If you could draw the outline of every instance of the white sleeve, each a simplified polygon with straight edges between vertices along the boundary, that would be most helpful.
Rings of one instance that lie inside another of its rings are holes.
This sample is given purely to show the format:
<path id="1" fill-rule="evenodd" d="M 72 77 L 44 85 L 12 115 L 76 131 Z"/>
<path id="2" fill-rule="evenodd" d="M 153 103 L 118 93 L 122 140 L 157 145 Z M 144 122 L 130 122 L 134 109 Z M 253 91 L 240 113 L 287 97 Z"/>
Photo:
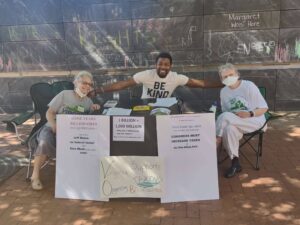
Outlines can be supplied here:
<path id="1" fill-rule="evenodd" d="M 258 88 L 255 84 L 251 82 L 250 84 L 250 88 L 251 100 L 253 104 L 253 109 L 258 108 L 268 108 L 268 106 L 265 99 L 264 98 L 260 92 Z"/>
<path id="2" fill-rule="evenodd" d="M 148 71 L 142 71 L 140 72 L 139 72 L 134 75 L 133 76 L 134 81 L 138 84 L 143 83 L 148 80 Z"/>
<path id="3" fill-rule="evenodd" d="M 186 75 L 178 74 L 176 77 L 176 82 L 178 86 L 181 86 L 186 85 L 189 79 Z"/>

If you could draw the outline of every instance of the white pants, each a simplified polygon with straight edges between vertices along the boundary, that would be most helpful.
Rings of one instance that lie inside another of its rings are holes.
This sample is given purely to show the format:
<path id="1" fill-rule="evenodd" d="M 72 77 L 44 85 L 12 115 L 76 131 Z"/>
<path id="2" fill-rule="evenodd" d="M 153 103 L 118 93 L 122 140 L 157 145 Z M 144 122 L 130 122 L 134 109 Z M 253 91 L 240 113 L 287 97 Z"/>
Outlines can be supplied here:
<path id="1" fill-rule="evenodd" d="M 216 134 L 218 137 L 222 137 L 222 142 L 224 147 L 227 151 L 230 158 L 232 159 L 235 157 L 239 157 L 239 141 L 243 136 L 244 133 L 249 133 L 254 131 L 262 127 L 263 124 L 261 120 L 256 120 L 258 119 L 254 117 L 248 118 L 241 118 L 234 114 L 235 113 L 227 112 L 223 112 L 218 118 L 216 124 Z"/>

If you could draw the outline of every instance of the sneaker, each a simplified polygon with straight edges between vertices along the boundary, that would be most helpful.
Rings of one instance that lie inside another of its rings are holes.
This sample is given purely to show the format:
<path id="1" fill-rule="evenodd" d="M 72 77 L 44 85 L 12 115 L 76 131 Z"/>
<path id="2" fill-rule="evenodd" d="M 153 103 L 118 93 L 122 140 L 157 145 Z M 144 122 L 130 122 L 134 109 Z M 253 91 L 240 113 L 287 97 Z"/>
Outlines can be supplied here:
<path id="1" fill-rule="evenodd" d="M 238 164 L 234 165 L 232 165 L 227 171 L 224 175 L 225 178 L 230 178 L 236 176 L 234 175 L 242 171 L 242 167 Z"/>
<path id="2" fill-rule="evenodd" d="M 42 190 L 43 188 L 43 186 L 40 180 L 38 179 L 32 179 L 31 182 L 31 186 L 33 190 Z"/>

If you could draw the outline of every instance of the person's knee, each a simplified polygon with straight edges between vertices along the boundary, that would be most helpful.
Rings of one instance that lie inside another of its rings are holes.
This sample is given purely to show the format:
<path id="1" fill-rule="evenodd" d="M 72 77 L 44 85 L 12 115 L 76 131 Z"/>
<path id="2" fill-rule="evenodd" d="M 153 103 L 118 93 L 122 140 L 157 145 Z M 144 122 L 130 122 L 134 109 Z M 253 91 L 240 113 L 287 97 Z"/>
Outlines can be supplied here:
<path id="1" fill-rule="evenodd" d="M 228 124 L 224 129 L 224 135 L 222 136 L 230 136 L 232 134 L 236 132 L 237 128 L 234 126 L 230 124 Z"/>
<path id="2" fill-rule="evenodd" d="M 53 142 L 54 141 L 45 140 L 41 140 L 40 142 L 39 140 L 38 147 L 41 149 L 50 149 L 55 148 L 55 146 Z"/>
<path id="3" fill-rule="evenodd" d="M 231 112 L 225 112 L 222 114 L 224 114 L 222 118 L 222 119 L 226 121 L 230 124 L 231 121 L 235 119 L 236 116 L 234 116 L 236 115 Z"/>
<path id="4" fill-rule="evenodd" d="M 236 142 L 238 143 L 240 139 L 241 139 L 243 135 L 236 126 L 230 125 L 229 125 L 224 129 L 223 138 L 227 141 L 231 140 L 231 142 Z"/>
<path id="5" fill-rule="evenodd" d="M 218 125 L 222 125 L 223 123 L 223 127 L 225 124 L 230 124 L 231 122 L 232 121 L 233 121 L 235 115 L 233 113 L 229 112 L 225 112 L 221 114 L 218 118 L 216 124 Z"/>

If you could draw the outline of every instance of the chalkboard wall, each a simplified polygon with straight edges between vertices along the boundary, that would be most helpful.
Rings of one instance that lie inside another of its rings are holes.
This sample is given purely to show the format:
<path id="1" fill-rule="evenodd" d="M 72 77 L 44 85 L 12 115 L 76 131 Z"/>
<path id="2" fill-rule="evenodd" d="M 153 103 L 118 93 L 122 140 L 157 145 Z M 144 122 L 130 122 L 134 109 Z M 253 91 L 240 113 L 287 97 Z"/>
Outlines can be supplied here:
<path id="1" fill-rule="evenodd" d="M 184 67 L 186 72 L 192 67 L 202 68 L 201 72 L 205 72 L 205 68 L 213 68 L 222 63 L 229 62 L 246 65 L 276 65 L 284 63 L 300 63 L 300 0 L 294 0 L 123 0 L 0 0 L 0 77 L 2 72 L 47 71 L 66 71 L 86 69 L 100 72 L 104 69 L 128 70 L 139 68 L 148 68 L 154 65 L 154 60 L 159 51 L 165 50 L 171 52 L 174 58 L 174 65 Z M 278 100 L 284 102 L 286 97 L 296 102 L 296 108 L 300 109 L 300 98 L 287 90 L 285 94 L 274 92 L 274 106 Z M 286 71 L 273 71 L 276 75 L 286 76 L 292 84 L 298 81 L 298 69 Z M 282 91 L 287 87 L 275 82 L 283 78 L 274 80 L 275 90 Z M 282 109 L 289 105 L 284 103 Z"/>

